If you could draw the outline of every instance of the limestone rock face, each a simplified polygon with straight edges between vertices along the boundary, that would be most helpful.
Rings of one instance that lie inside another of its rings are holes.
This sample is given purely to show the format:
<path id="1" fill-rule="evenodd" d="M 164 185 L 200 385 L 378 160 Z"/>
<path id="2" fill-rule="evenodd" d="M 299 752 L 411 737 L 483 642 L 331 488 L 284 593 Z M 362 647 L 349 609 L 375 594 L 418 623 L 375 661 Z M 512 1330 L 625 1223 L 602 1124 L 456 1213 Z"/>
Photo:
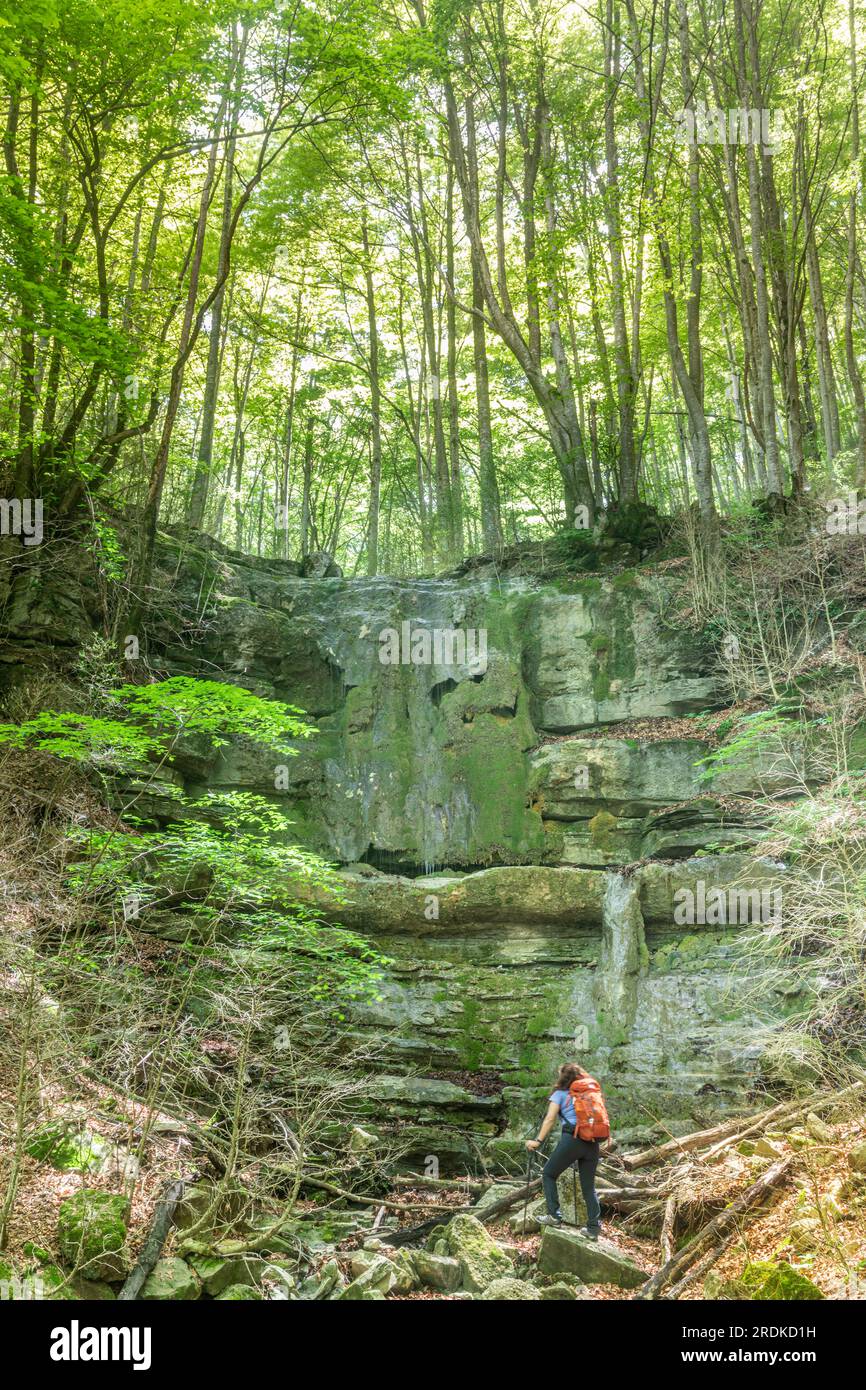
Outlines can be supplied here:
<path id="1" fill-rule="evenodd" d="M 684 633 L 677 637 L 663 631 L 653 599 L 652 582 L 627 573 L 612 580 L 586 579 L 575 584 L 571 593 L 535 595 L 528 605 L 528 640 L 524 659 L 536 725 L 552 733 L 569 733 L 579 729 L 638 718 L 674 716 L 705 708 L 718 698 L 719 683 L 698 643 Z"/>
<path id="2" fill-rule="evenodd" d="M 430 875 L 413 879 L 381 873 L 372 875 L 343 874 L 346 901 L 338 905 L 304 883 L 299 884 L 299 898 L 316 902 L 328 915 L 359 931 L 414 933 L 422 935 L 446 934 L 456 929 L 472 933 L 500 925 L 540 925 L 558 928 L 597 924 L 600 916 L 604 879 L 596 872 L 528 865 L 493 868 L 462 876 Z"/>
<path id="3" fill-rule="evenodd" d="M 639 1287 L 649 1277 L 607 1240 L 602 1238 L 594 1242 L 562 1227 L 545 1227 L 538 1262 L 539 1271 L 546 1275 L 570 1274 L 577 1275 L 580 1280 L 589 1284 L 606 1283 L 629 1289 Z"/>
<path id="4" fill-rule="evenodd" d="M 603 1082 L 616 1134 L 656 1125 L 656 1137 L 706 1125 L 736 1108 L 765 1073 L 765 1037 L 802 1002 L 803 981 L 774 981 L 761 1008 L 757 955 L 743 956 L 738 920 L 677 920 L 680 896 L 715 886 L 773 892 L 785 871 L 739 853 L 709 854 L 707 845 L 749 846 L 754 832 L 730 799 L 760 790 L 785 793 L 792 778 L 810 776 L 805 752 L 788 763 L 751 755 L 706 781 L 707 727 L 687 717 L 730 701 L 716 653 L 669 622 L 674 580 L 638 569 L 564 579 L 485 564 L 440 579 L 344 578 L 324 555 L 299 563 L 241 556 L 204 537 L 180 531 L 159 535 L 154 579 L 171 599 L 147 624 L 154 652 L 169 674 L 214 675 L 304 709 L 319 731 L 289 757 L 240 739 L 216 749 L 200 738 L 186 738 L 145 797 L 144 812 L 158 821 L 172 814 L 174 792 L 202 801 L 208 791 L 254 791 L 288 814 L 293 838 L 343 867 L 344 904 L 308 896 L 325 917 L 357 930 L 393 961 L 373 999 L 352 1001 L 345 1012 L 355 1042 L 368 1043 L 381 1071 L 362 1099 L 362 1126 L 384 1153 L 396 1144 L 409 1167 L 435 1162 L 438 1171 L 466 1171 L 482 1152 L 494 1171 L 521 1171 L 525 1132 L 539 1121 L 558 1063 L 575 1053 Z M 13 616 L 37 647 L 60 630 L 35 571 L 16 591 Z M 169 906 L 148 916 L 145 927 L 168 940 L 185 939 L 191 925 Z M 91 625 L 85 610 L 64 626 L 66 643 Z M 118 779 L 118 799 L 129 800 L 129 780 Z M 628 888 L 611 875 L 628 865 Z"/>

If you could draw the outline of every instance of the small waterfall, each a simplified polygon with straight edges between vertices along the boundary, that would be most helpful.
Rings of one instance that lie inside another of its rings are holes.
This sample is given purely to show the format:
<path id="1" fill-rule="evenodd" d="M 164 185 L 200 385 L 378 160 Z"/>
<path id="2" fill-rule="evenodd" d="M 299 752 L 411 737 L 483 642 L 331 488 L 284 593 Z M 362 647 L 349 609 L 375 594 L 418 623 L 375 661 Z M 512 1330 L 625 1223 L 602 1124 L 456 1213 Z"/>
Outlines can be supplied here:
<path id="1" fill-rule="evenodd" d="M 638 880 L 611 871 L 607 876 L 602 908 L 602 946 L 595 989 L 599 1019 L 604 1021 L 606 1031 L 624 1042 L 630 1033 L 636 1017 L 639 979 L 648 967 L 643 918 L 639 898 Z"/>

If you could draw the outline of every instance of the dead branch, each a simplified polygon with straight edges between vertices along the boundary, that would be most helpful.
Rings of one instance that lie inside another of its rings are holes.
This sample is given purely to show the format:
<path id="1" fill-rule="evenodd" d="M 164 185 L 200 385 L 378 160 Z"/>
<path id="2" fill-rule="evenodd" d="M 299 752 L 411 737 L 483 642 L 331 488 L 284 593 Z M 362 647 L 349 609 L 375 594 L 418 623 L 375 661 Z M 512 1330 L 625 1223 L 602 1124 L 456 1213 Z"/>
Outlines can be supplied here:
<path id="1" fill-rule="evenodd" d="M 709 1243 L 718 1238 L 726 1235 L 744 1213 L 761 1202 L 766 1193 L 784 1178 L 794 1161 L 792 1154 L 780 1160 L 765 1171 L 758 1180 L 754 1183 L 659 1269 L 633 1297 L 639 1300 L 652 1300 L 658 1297 L 667 1284 L 676 1276 L 681 1276 L 699 1259 Z"/>
<path id="2" fill-rule="evenodd" d="M 138 1259 L 118 1295 L 118 1300 L 137 1300 L 145 1282 L 157 1262 L 170 1230 L 175 1209 L 183 1194 L 185 1184 L 180 1180 L 166 1186 L 157 1202 L 152 1223 Z"/>

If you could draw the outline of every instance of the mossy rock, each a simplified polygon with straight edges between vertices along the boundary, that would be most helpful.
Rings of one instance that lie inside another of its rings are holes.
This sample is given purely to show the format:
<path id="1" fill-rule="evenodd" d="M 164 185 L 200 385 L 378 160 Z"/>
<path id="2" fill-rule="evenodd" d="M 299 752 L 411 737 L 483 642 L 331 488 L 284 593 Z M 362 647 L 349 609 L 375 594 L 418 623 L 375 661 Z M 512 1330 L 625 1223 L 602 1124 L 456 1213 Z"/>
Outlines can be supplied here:
<path id="1" fill-rule="evenodd" d="M 719 1294 L 723 1297 L 761 1301 L 815 1301 L 824 1299 L 823 1293 L 812 1281 L 784 1261 L 759 1261 L 747 1264 L 738 1278 L 722 1286 Z"/>
<path id="2" fill-rule="evenodd" d="M 26 1152 L 31 1156 L 49 1164 L 60 1171 L 88 1172 L 99 1167 L 108 1149 L 106 1142 L 99 1137 L 63 1121 L 52 1121 L 39 1129 L 32 1135 L 25 1146 Z"/>
<path id="3" fill-rule="evenodd" d="M 191 1257 L 190 1263 L 203 1285 L 206 1293 L 212 1297 L 216 1297 L 231 1285 L 241 1284 L 254 1287 L 260 1279 L 263 1267 L 261 1262 L 252 1256 L 223 1258 L 213 1255 Z"/>
<path id="4" fill-rule="evenodd" d="M 119 1194 L 110 1194 L 94 1189 L 83 1189 L 61 1204 L 58 1222 L 58 1239 L 60 1252 L 65 1264 L 92 1278 L 117 1281 L 123 1278 L 127 1265 L 124 1249 L 130 1208 L 130 1200 Z"/>
<path id="5" fill-rule="evenodd" d="M 576 1301 L 578 1294 L 569 1285 L 558 1282 L 545 1287 L 541 1291 L 540 1296 L 542 1301 Z"/>
<path id="6" fill-rule="evenodd" d="M 495 1279 L 479 1296 L 480 1301 L 539 1301 L 541 1297 L 540 1291 L 531 1284 L 512 1277 Z"/>
<path id="7" fill-rule="evenodd" d="M 853 1148 L 848 1156 L 848 1162 L 851 1169 L 858 1174 L 866 1174 L 866 1141 Z"/>
<path id="8" fill-rule="evenodd" d="M 460 1263 L 463 1286 L 472 1293 L 481 1293 L 495 1280 L 512 1276 L 513 1269 L 510 1259 L 499 1247 L 479 1220 L 468 1214 L 461 1214 L 454 1217 L 447 1227 L 447 1242 L 450 1255 Z"/>
<path id="9" fill-rule="evenodd" d="M 216 1296 L 217 1301 L 262 1301 L 262 1294 L 255 1288 L 241 1284 L 231 1284 Z"/>
<path id="10" fill-rule="evenodd" d="M 13 1301 L 60 1301 L 72 1300 L 77 1297 L 66 1274 L 54 1263 L 44 1264 L 38 1267 L 30 1265 L 21 1270 L 4 1260 L 0 1260 L 0 1302 Z"/>
<path id="11" fill-rule="evenodd" d="M 197 1275 L 184 1260 L 177 1257 L 166 1257 L 157 1260 L 140 1293 L 140 1299 L 147 1301 L 192 1301 L 199 1297 L 201 1290 L 201 1282 Z"/>

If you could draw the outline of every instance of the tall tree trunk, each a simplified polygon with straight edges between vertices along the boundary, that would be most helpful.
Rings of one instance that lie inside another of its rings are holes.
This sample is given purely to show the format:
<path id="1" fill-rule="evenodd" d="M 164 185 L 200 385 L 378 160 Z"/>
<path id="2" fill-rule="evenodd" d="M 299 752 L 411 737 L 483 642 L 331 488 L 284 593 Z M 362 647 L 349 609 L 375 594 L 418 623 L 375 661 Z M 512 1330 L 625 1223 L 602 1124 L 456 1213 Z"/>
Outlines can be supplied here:
<path id="1" fill-rule="evenodd" d="M 822 430 L 826 455 L 830 465 L 840 449 L 840 424 L 835 376 L 815 223 L 812 213 L 811 194 L 807 183 L 804 155 L 802 173 L 804 192 L 805 249 L 807 278 L 815 332 L 815 349 Z"/>
<path id="2" fill-rule="evenodd" d="M 304 441 L 303 468 L 300 525 L 300 555 L 303 560 L 310 554 L 311 505 L 311 495 L 314 435 L 312 411 L 308 411 Z"/>
<path id="3" fill-rule="evenodd" d="M 754 140 L 748 139 L 746 147 L 749 195 L 751 247 L 756 299 L 756 344 L 758 363 L 758 393 L 768 484 L 770 494 L 782 495 L 782 484 L 773 383 L 773 365 L 768 286 L 763 244 L 764 219 L 761 198 L 760 170 Z M 745 23 L 742 0 L 734 0 L 738 85 L 741 103 L 745 109 L 761 109 L 756 74 L 750 71 L 747 53 Z"/>
<path id="4" fill-rule="evenodd" d="M 566 524 L 573 527 L 578 504 L 585 506 L 590 522 L 594 516 L 595 502 L 572 391 L 570 401 L 563 398 L 559 382 L 550 381 L 540 360 L 532 352 L 517 323 L 508 301 L 498 296 L 491 274 L 481 226 L 474 120 L 467 119 L 464 136 L 451 75 L 446 72 L 444 81 L 450 147 L 462 199 L 465 223 L 471 249 L 480 279 L 486 312 L 492 326 L 517 361 L 543 413 L 562 482 Z M 416 7 L 423 24 L 423 7 L 420 0 L 416 0 Z M 467 118 L 472 109 L 470 97 L 467 101 Z M 561 359 L 565 363 L 564 352 L 560 351 Z"/>
<path id="5" fill-rule="evenodd" d="M 848 205 L 846 272 L 845 283 L 845 345 L 847 370 L 854 402 L 857 433 L 857 456 L 856 483 L 859 488 L 866 488 L 866 401 L 862 375 L 857 358 L 854 331 L 854 294 L 857 254 L 857 213 L 861 180 L 859 142 L 859 115 L 857 41 L 854 0 L 849 0 L 849 58 L 851 85 L 851 188 Z"/>
<path id="6" fill-rule="evenodd" d="M 192 485 L 187 520 L 191 528 L 200 529 L 204 521 L 213 455 L 213 446 L 222 354 L 222 323 L 226 284 L 222 283 L 218 291 L 211 309 L 205 385 L 202 409 L 202 420 L 195 473 Z M 228 137 L 225 143 L 222 216 L 220 232 L 220 260 L 227 252 L 232 229 L 234 156 L 243 85 L 244 62 L 249 32 L 244 25 L 239 42 L 233 32 L 232 50 L 235 67 L 235 85 L 228 120 Z"/>
<path id="7" fill-rule="evenodd" d="M 457 306 L 453 290 L 455 283 L 454 225 L 454 165 L 448 160 L 446 206 L 446 271 L 449 291 L 446 303 L 448 405 L 448 437 L 453 543 L 455 560 L 462 559 L 464 551 L 463 516 L 463 494 L 460 461 L 459 408 L 457 373 L 458 343 L 457 336 Z"/>
<path id="8" fill-rule="evenodd" d="M 496 552 L 503 544 L 500 497 L 494 456 L 489 391 L 489 378 L 486 343 L 486 333 L 483 312 L 484 297 L 478 269 L 473 256 L 472 265 L 473 297 L 473 347 L 478 426 L 479 470 L 479 488 L 483 547 L 486 552 Z"/>
<path id="9" fill-rule="evenodd" d="M 374 577 L 378 572 L 379 521 L 382 463 L 381 418 L 381 397 L 379 367 L 379 338 L 372 270 L 367 213 L 365 206 L 362 211 L 362 243 L 364 260 L 363 269 L 368 321 L 368 345 L 371 422 L 370 459 L 370 493 L 367 534 L 367 573 Z"/>
<path id="10" fill-rule="evenodd" d="M 619 175 L 619 160 L 615 122 L 615 103 L 621 77 L 621 50 L 619 28 L 619 13 L 612 0 L 606 0 L 604 35 L 605 69 L 605 205 L 607 214 L 618 409 L 619 413 L 620 501 L 635 501 L 637 494 L 634 418 L 635 383 L 633 377 L 627 322 Z"/>

